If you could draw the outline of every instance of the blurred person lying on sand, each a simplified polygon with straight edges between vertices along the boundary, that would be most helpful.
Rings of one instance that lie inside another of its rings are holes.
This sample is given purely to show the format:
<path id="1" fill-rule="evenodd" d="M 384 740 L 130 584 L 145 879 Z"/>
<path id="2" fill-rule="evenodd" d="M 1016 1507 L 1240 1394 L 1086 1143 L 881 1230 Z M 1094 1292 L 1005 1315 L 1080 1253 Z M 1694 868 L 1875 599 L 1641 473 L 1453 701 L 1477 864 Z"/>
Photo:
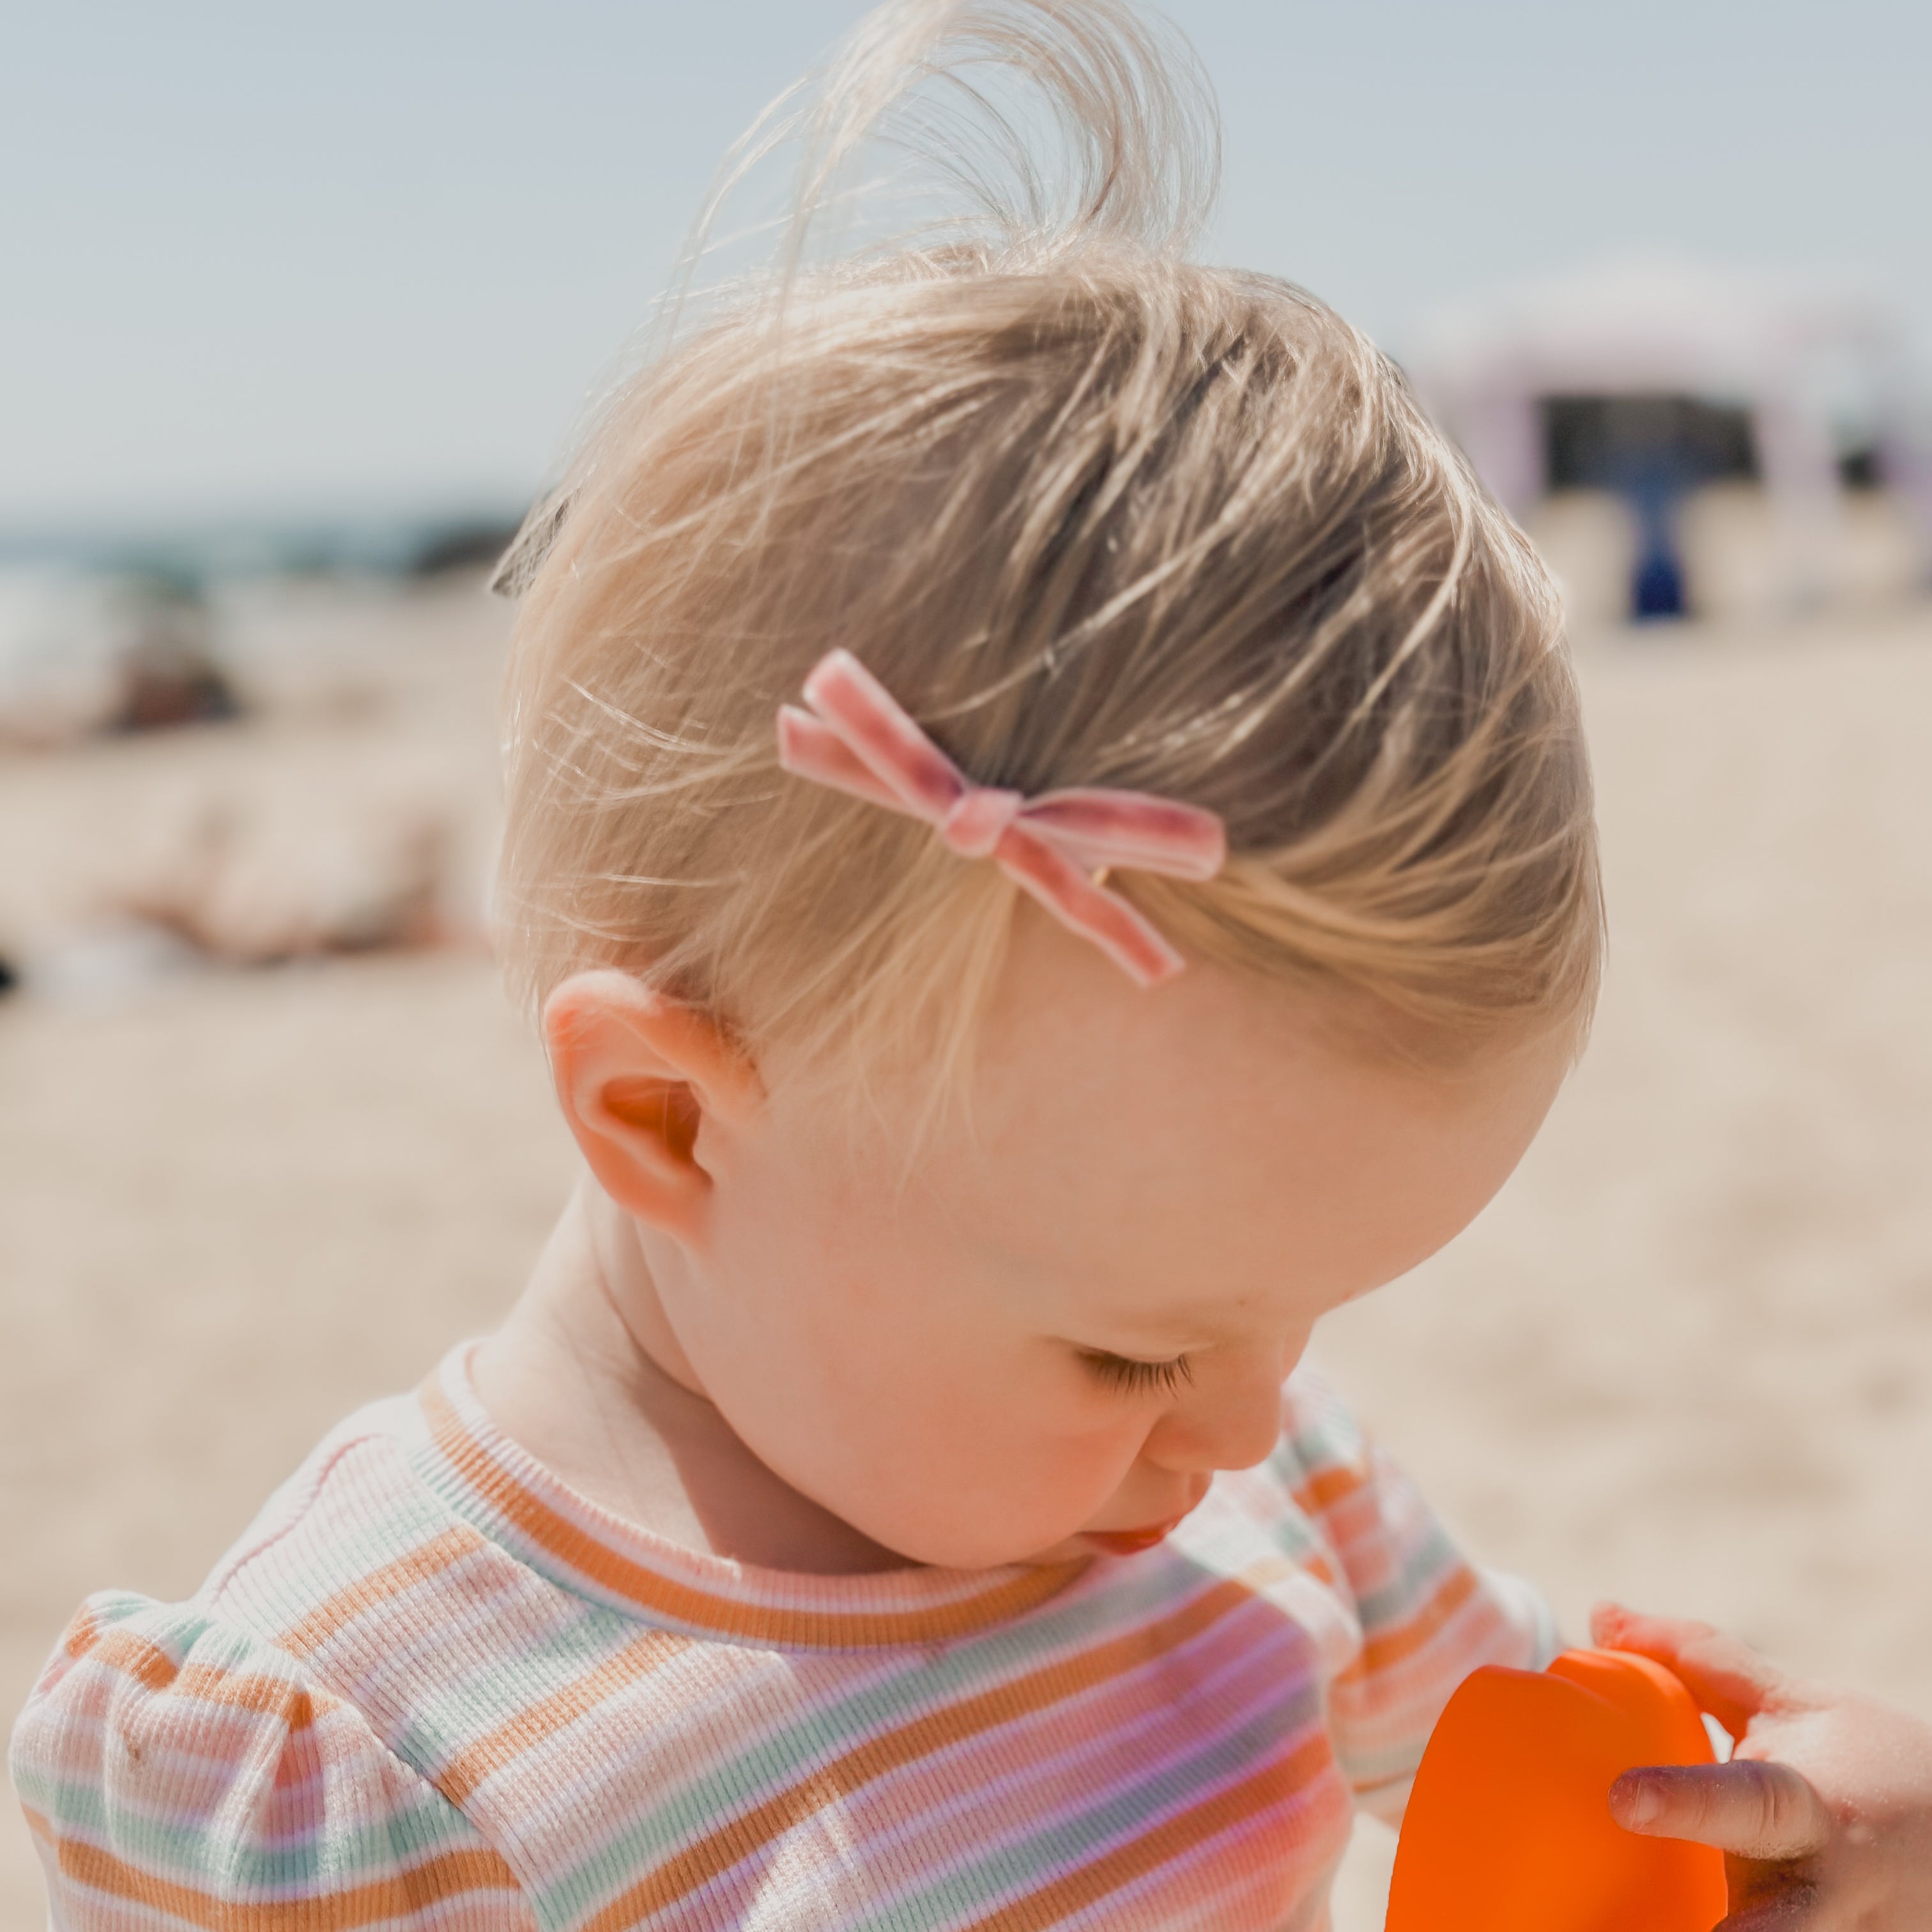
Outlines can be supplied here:
<path id="1" fill-rule="evenodd" d="M 1472 1565 L 1300 1354 L 1320 1314 L 1409 1270 L 1466 1227 L 1518 1162 L 1580 1047 L 1603 944 L 1588 776 L 1556 599 L 1538 560 L 1362 337 L 1297 289 L 1188 262 L 1214 141 L 1191 66 L 1117 0 L 903 0 L 866 22 L 806 115 L 801 192 L 778 269 L 731 295 L 621 392 L 521 548 L 500 917 L 512 971 L 535 1002 L 586 1175 L 505 1328 L 329 1436 L 186 1604 L 100 1594 L 82 1609 L 17 1727 L 12 1759 L 64 1928 L 208 1927 L 1162 1928 L 1316 1928 L 1357 1806 L 1397 1821 L 1424 1743 L 1451 1690 L 1480 1664 L 1540 1664 L 1557 1638 L 1533 1592 Z M 1627 1778 L 1616 1800 L 1630 1826 L 1732 1850 L 1736 1924 L 1917 1929 L 1932 1921 L 1932 1736 L 1899 1716 L 1787 1683 L 1739 1646 L 1696 1628 L 1606 1612 L 1597 1634 L 1669 1662 L 1742 1741 L 1737 1762 Z M 816 266 L 806 245 L 862 141 L 926 153 L 967 212 L 950 225 Z M 1064 172 L 978 91 L 992 70 L 1058 116 Z"/>
<path id="2" fill-rule="evenodd" d="M 207 793 L 186 802 L 142 842 L 104 896 L 110 912 L 165 932 L 207 958 L 235 966 L 256 966 L 328 954 L 437 944 L 453 936 L 442 907 L 452 832 L 446 814 L 422 802 L 390 797 L 319 824 L 310 819 L 279 823 L 260 800 Z"/>

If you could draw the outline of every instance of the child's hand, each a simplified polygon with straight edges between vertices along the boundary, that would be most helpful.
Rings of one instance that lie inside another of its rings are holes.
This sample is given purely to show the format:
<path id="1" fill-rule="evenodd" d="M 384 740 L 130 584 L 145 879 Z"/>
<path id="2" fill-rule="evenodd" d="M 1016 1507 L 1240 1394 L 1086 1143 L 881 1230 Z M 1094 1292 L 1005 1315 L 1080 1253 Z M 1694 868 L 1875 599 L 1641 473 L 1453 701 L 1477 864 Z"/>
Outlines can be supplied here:
<path id="1" fill-rule="evenodd" d="M 1932 1728 L 1880 1703 L 1795 1680 L 1742 1642 L 1696 1622 L 1648 1618 L 1604 1605 L 1592 1618 L 1594 1642 L 1649 1657 L 1677 1673 L 1698 1702 L 1738 1740 L 1729 1765 L 1633 1770 L 1616 1781 L 1610 1800 L 1617 1822 L 1633 1832 L 1704 1842 L 1726 1852 L 1730 1909 L 1720 1932 L 1922 1932 L 1932 1924 Z"/>

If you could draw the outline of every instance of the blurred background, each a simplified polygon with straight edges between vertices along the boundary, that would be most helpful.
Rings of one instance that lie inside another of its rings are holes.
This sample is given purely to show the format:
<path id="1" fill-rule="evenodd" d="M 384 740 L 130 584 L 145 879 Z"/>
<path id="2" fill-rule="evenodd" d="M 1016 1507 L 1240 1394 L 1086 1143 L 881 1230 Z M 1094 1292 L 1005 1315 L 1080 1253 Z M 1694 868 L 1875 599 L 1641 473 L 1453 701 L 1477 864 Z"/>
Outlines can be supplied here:
<path id="1" fill-rule="evenodd" d="M 572 1173 L 534 1046 L 497 989 L 482 922 L 495 808 L 494 692 L 509 616 L 483 575 L 643 319 L 726 145 L 862 10 L 848 0 L 346 0 L 327 10 L 72 1 L 10 18 L 0 128 L 0 1708 L 11 1715 L 79 1597 L 107 1584 L 182 1596 L 316 1435 L 358 1400 L 412 1383 L 452 1340 L 489 1325 L 518 1287 Z M 1332 1367 L 1480 1553 L 1540 1578 L 1575 1632 L 1599 1594 L 1725 1622 L 1800 1664 L 1932 1712 L 1932 10 L 1894 0 L 1170 0 L 1220 92 L 1228 138 L 1223 212 L 1208 253 L 1303 281 L 1391 350 L 1553 563 L 1570 607 L 1600 776 L 1614 954 L 1594 1046 L 1521 1174 L 1467 1238 L 1319 1339 Z M 0 1926 L 40 1922 L 32 1853 L 10 1809 L 0 1821 Z"/>

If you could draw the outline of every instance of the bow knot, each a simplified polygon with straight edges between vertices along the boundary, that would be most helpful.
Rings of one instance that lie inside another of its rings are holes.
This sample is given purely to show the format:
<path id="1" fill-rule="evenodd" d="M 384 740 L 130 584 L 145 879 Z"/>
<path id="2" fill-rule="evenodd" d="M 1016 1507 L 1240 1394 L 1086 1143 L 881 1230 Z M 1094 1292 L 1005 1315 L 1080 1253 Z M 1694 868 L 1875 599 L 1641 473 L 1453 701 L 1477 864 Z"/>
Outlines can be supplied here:
<path id="1" fill-rule="evenodd" d="M 961 856 L 974 860 L 993 856 L 1010 826 L 1021 815 L 1026 802 L 1024 794 L 1006 788 L 972 786 L 965 790 L 946 810 L 937 829 L 947 846 Z"/>

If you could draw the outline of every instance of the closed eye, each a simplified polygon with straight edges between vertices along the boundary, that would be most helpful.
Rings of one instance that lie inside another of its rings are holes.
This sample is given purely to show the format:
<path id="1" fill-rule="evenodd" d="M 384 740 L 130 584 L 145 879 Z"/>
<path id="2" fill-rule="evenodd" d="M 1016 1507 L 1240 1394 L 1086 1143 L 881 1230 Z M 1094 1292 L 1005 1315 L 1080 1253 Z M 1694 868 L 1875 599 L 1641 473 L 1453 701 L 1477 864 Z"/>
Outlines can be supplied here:
<path id="1" fill-rule="evenodd" d="M 1192 1366 L 1185 1354 L 1167 1360 L 1150 1361 L 1121 1356 L 1104 1351 L 1082 1350 L 1079 1355 L 1094 1375 L 1110 1387 L 1126 1394 L 1138 1394 L 1154 1390 L 1170 1393 L 1192 1380 Z"/>

